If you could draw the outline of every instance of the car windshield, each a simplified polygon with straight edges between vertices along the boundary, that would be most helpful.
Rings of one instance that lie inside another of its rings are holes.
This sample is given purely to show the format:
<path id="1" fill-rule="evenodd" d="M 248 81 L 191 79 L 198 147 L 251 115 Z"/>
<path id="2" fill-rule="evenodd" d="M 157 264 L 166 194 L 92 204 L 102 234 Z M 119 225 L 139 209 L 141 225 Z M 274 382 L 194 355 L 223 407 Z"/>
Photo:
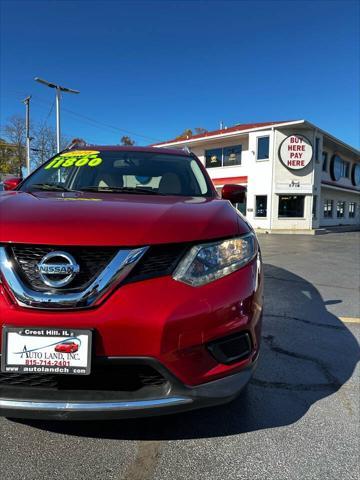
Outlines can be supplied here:
<path id="1" fill-rule="evenodd" d="M 152 152 L 116 150 L 74 150 L 59 154 L 43 165 L 21 184 L 20 190 L 27 191 L 43 190 L 48 191 L 80 191 L 166 195 L 195 196 L 211 196 L 212 192 L 208 180 L 204 175 L 197 161 L 189 156 Z"/>

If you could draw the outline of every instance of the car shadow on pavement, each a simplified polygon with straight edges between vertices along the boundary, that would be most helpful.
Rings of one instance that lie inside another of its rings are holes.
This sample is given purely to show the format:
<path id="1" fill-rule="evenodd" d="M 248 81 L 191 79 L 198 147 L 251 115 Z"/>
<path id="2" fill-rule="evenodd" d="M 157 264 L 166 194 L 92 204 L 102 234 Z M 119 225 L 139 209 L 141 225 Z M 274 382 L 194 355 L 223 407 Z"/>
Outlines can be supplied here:
<path id="1" fill-rule="evenodd" d="M 359 357 L 359 349 L 357 341 L 348 328 L 335 316 L 327 311 L 325 303 L 317 289 L 310 283 L 302 278 L 286 270 L 267 264 L 265 268 L 265 304 L 261 352 L 258 367 L 252 380 L 247 389 L 231 404 L 174 415 L 127 420 L 86 422 L 67 422 L 29 421 L 23 422 L 34 427 L 63 434 L 98 438 L 140 440 L 167 440 L 220 437 L 293 424 L 303 417 L 313 404 L 337 391 L 351 377 Z M 350 409 L 345 392 L 339 401 L 345 403 L 341 407 Z M 339 299 L 328 299 L 326 305 L 338 303 Z"/>

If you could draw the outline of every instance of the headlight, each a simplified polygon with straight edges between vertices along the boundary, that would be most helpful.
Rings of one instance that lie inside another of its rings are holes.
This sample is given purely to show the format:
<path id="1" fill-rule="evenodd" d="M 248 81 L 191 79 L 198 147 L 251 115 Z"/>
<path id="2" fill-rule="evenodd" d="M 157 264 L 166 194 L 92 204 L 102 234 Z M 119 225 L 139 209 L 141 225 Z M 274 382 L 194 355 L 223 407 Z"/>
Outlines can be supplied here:
<path id="1" fill-rule="evenodd" d="M 258 249 L 256 237 L 252 232 L 243 236 L 235 238 L 212 243 L 202 244 L 194 246 L 179 264 L 173 275 L 174 280 L 183 282 L 192 286 L 201 286 L 225 276 L 241 268 L 251 261 L 256 256 Z"/>

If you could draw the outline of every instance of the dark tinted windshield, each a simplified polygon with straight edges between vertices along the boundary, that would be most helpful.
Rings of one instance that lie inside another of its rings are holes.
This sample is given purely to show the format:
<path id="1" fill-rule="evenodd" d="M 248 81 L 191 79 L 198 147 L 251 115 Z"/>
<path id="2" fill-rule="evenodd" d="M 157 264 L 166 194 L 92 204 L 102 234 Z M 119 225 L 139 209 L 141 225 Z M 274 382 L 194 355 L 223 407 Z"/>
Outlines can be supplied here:
<path id="1" fill-rule="evenodd" d="M 39 190 L 52 190 L 69 191 L 73 190 L 149 194 L 192 196 L 207 196 L 212 195 L 208 182 L 196 160 L 191 157 L 161 153 L 130 151 L 73 150 L 75 151 L 65 152 L 55 157 L 45 164 L 25 181 L 20 189 L 28 191 Z"/>

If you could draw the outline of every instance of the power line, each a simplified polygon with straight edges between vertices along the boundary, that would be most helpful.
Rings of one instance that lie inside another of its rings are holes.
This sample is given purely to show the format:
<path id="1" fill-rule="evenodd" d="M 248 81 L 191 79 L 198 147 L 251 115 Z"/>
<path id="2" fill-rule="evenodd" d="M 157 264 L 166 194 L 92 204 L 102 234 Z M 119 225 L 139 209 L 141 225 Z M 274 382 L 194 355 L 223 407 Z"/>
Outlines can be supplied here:
<path id="1" fill-rule="evenodd" d="M 78 113 L 71 110 L 63 107 L 63 111 L 67 112 L 74 116 L 84 120 L 88 122 L 91 122 L 92 126 L 104 127 L 113 131 L 119 132 L 126 133 L 133 136 L 143 138 L 147 140 L 158 142 L 161 141 L 160 139 L 148 136 L 131 131 L 121 128 L 115 126 L 92 118 Z M 37 95 L 31 95 L 35 98 L 41 103 L 49 105 L 49 102 L 45 100 L 41 97 Z M 17 93 L 21 93 L 18 90 Z"/>
<path id="2" fill-rule="evenodd" d="M 44 129 L 45 125 L 46 125 L 51 114 L 53 110 L 55 104 L 55 100 L 54 100 L 51 105 L 50 109 L 47 115 L 40 128 L 41 130 Z"/>
<path id="3" fill-rule="evenodd" d="M 95 120 L 90 117 L 85 116 L 72 111 L 66 108 L 62 109 L 76 116 L 92 122 L 106 127 L 112 129 L 116 131 L 120 131 L 135 136 L 143 138 L 148 140 L 155 141 L 160 141 L 159 139 L 136 133 L 132 131 L 126 130 L 106 123 Z"/>

